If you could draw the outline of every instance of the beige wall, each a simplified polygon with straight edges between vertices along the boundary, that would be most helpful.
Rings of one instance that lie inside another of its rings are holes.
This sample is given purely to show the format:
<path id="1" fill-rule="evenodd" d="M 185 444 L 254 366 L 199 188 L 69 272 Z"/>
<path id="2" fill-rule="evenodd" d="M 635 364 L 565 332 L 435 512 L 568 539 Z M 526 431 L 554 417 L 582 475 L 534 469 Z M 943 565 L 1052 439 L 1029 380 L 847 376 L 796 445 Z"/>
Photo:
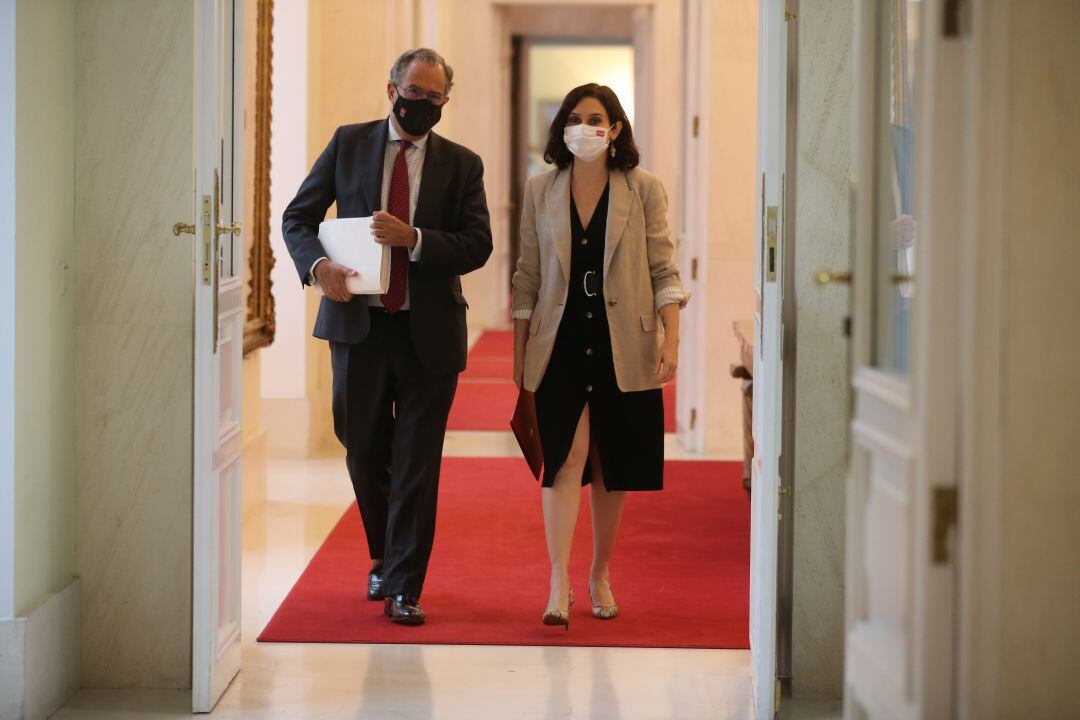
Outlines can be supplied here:
<path id="1" fill-rule="evenodd" d="M 244 113 L 243 154 L 244 202 L 242 224 L 244 231 L 241 237 L 244 245 L 242 268 L 245 278 L 243 289 L 245 309 L 250 292 L 250 285 L 247 278 L 254 237 L 254 197 L 255 145 L 254 140 L 256 33 L 257 3 L 247 1 L 244 8 L 243 29 L 245 40 L 242 77 Z M 243 441 L 245 446 L 262 435 L 261 361 L 261 349 L 254 351 L 244 358 L 242 366 L 243 388 L 242 420 Z"/>
<path id="2" fill-rule="evenodd" d="M 327 145 L 335 129 L 344 124 L 368 121 L 388 116 L 389 110 L 385 87 L 393 57 L 398 54 L 392 40 L 384 34 L 389 6 L 378 0 L 309 0 L 308 137 L 309 166 Z M 341 452 L 339 443 L 333 434 L 330 395 L 332 378 L 327 342 L 307 337 L 306 373 L 309 416 L 309 453 L 316 454 Z M 308 288 L 306 335 L 310 335 L 321 296 Z M 296 285 L 286 285 L 281 292 L 301 292 Z M 332 217 L 337 210 L 333 207 L 327 217 Z M 363 42 L 356 41 L 362 32 Z"/>
<path id="3" fill-rule="evenodd" d="M 15 521 L 15 616 L 27 614 L 38 602 L 70 583 L 74 570 L 73 530 L 74 524 L 74 272 L 61 273 L 62 265 L 75 266 L 75 242 L 73 224 L 74 183 L 75 7 L 72 0 L 19 0 L 16 6 L 17 37 L 16 116 L 16 268 Z"/>
<path id="4" fill-rule="evenodd" d="M 1009 3 L 1008 86 L 1007 184 L 1003 330 L 1005 339 L 1000 396 L 1002 414 L 1000 627 L 996 639 L 1000 654 L 998 698 L 1001 718 L 1080 717 L 1080 688 L 1074 676 L 1080 637 L 1080 527 L 1075 517 L 1080 504 L 1080 475 L 1076 453 L 1080 443 L 1080 324 L 1074 316 L 1080 302 L 1076 271 L 1080 264 L 1074 208 L 1080 193 L 1080 86 L 1075 73 L 1080 64 L 1080 3 L 1027 0 Z"/>
<path id="5" fill-rule="evenodd" d="M 793 565 L 792 692 L 795 697 L 840 698 L 843 680 L 845 479 L 847 470 L 849 344 L 842 334 L 843 318 L 849 314 L 849 293 L 843 286 L 816 287 L 812 277 L 818 269 L 845 269 L 850 264 L 849 179 L 852 173 L 853 0 L 800 0 L 798 27 L 798 99 L 796 161 L 795 297 L 796 315 Z"/>
<path id="6" fill-rule="evenodd" d="M 534 45 L 528 63 L 530 100 L 536 102 L 561 101 L 570 90 L 591 81 L 610 86 L 620 100 L 631 124 L 634 128 L 634 60 L 632 46 L 626 45 Z M 532 149 L 542 153 L 548 139 L 549 123 L 541 122 L 538 108 L 530 107 L 529 112 L 529 141 Z"/>
<path id="7" fill-rule="evenodd" d="M 97 0 L 77 3 L 75 18 L 75 221 L 77 245 L 75 295 L 76 548 L 75 564 L 82 581 L 82 637 L 83 685 L 90 687 L 190 687 L 191 639 L 193 348 L 193 240 L 171 235 L 172 223 L 192 218 L 193 98 L 193 6 L 173 0 Z"/>
<path id="8" fill-rule="evenodd" d="M 758 5 L 755 0 L 711 4 L 711 75 L 709 131 L 709 201 L 706 213 L 708 232 L 708 272 L 707 278 L 708 312 L 706 422 L 706 453 L 740 459 L 742 455 L 741 383 L 729 377 L 728 366 L 739 359 L 739 347 L 732 330 L 734 321 L 752 319 L 754 307 L 753 285 L 755 234 L 755 194 L 760 184 L 756 181 Z M 680 127 L 661 116 L 661 128 Z M 670 90 L 658 97 L 672 99 Z"/>

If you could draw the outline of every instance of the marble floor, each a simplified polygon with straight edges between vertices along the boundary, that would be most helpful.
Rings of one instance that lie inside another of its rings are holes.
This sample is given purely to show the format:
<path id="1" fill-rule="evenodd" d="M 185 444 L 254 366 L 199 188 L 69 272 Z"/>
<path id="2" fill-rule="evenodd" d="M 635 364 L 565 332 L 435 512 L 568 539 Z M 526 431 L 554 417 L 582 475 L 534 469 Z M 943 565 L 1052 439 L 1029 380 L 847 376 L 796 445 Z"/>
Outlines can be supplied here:
<path id="1" fill-rule="evenodd" d="M 265 499 L 248 514 L 243 533 L 243 667 L 214 710 L 212 717 L 274 720 L 417 719 L 590 718 L 596 720 L 746 720 L 751 717 L 749 651 L 471 646 L 262 644 L 253 641 L 352 498 L 342 459 L 244 459 L 265 470 Z M 190 691 L 131 691 L 82 690 L 52 717 L 58 720 L 161 720 L 190 717 Z M 504 455 L 517 452 L 509 433 L 452 433 L 447 439 L 447 455 Z"/>

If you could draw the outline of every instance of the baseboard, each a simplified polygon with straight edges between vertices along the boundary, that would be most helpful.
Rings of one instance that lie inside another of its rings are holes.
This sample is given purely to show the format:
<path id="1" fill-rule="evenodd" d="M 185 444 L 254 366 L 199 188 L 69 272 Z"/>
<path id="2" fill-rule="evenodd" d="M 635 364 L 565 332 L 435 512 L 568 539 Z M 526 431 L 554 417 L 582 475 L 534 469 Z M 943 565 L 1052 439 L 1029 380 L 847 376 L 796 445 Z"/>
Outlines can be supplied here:
<path id="1" fill-rule="evenodd" d="M 79 689 L 81 677 L 80 654 L 80 581 L 76 578 L 64 589 L 50 596 L 25 616 L 0 622 L 0 720 L 44 720 L 57 710 Z"/>

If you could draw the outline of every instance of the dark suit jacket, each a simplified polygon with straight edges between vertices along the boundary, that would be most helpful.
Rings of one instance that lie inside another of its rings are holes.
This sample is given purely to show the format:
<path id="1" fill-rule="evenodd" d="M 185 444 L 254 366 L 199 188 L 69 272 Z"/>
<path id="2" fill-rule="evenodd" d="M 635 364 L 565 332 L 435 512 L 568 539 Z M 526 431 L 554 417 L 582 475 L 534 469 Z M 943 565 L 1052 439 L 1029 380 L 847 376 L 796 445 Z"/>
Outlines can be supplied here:
<path id="1" fill-rule="evenodd" d="M 459 373 L 467 361 L 466 300 L 461 291 L 460 276 L 483 266 L 493 249 L 483 178 L 483 163 L 477 154 L 431 132 L 428 142 L 413 225 L 423 232 L 420 260 L 409 264 L 410 325 L 414 346 L 422 363 L 435 373 Z M 314 262 L 326 254 L 318 239 L 318 227 L 330 205 L 336 202 L 338 218 L 372 216 L 380 207 L 384 153 L 388 135 L 387 119 L 339 127 L 282 216 L 283 236 L 302 283 Z M 358 345 L 367 337 L 370 325 L 367 297 L 355 297 L 348 303 L 338 303 L 323 296 L 313 333 L 316 338 Z"/>

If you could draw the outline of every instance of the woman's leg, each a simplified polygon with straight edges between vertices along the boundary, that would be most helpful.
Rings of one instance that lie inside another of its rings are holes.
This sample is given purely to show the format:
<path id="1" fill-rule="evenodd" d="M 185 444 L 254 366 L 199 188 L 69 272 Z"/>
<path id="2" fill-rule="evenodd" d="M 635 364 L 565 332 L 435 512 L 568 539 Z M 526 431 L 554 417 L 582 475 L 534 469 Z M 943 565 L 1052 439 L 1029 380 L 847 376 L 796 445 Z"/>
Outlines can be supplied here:
<path id="1" fill-rule="evenodd" d="M 610 563 L 621 519 L 622 512 L 626 495 L 625 491 L 608 492 L 605 486 L 599 454 L 594 443 L 590 449 L 590 466 L 592 470 L 590 499 L 593 531 L 593 557 L 590 573 L 590 591 L 594 602 L 599 605 L 613 605 L 615 601 L 611 591 L 609 575 Z"/>
<path id="2" fill-rule="evenodd" d="M 542 503 L 547 545 L 551 567 L 549 608 L 567 610 L 567 596 L 569 588 L 569 568 L 572 540 L 580 505 L 582 473 L 588 456 L 589 440 L 589 409 L 586 404 L 578 423 L 571 448 L 564 463 L 555 476 L 552 486 L 542 488 Z"/>

